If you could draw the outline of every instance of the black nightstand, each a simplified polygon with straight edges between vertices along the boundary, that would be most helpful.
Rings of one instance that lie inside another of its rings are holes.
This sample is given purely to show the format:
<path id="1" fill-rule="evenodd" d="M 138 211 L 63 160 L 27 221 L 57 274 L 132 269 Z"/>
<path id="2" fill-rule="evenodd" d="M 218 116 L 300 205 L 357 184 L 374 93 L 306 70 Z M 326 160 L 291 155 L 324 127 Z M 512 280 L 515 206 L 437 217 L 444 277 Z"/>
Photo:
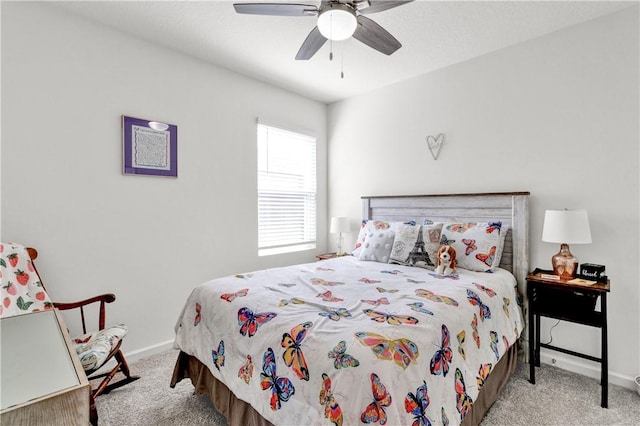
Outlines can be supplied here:
<path id="1" fill-rule="evenodd" d="M 542 277 L 542 273 L 552 275 L 552 271 L 537 269 L 527 276 L 527 293 L 529 305 L 528 319 L 529 327 L 529 343 L 530 382 L 535 385 L 535 366 L 540 367 L 540 346 L 549 349 L 601 363 L 601 384 L 602 388 L 601 407 L 608 408 L 608 366 L 607 343 L 607 310 L 606 297 L 611 288 L 609 280 L 588 285 L 570 283 L 564 280 L 555 280 Z M 580 353 L 548 344 L 540 343 L 540 320 L 541 316 L 572 322 L 589 326 L 601 328 L 601 358 Z M 601 299 L 599 312 L 594 309 L 599 296 Z"/>

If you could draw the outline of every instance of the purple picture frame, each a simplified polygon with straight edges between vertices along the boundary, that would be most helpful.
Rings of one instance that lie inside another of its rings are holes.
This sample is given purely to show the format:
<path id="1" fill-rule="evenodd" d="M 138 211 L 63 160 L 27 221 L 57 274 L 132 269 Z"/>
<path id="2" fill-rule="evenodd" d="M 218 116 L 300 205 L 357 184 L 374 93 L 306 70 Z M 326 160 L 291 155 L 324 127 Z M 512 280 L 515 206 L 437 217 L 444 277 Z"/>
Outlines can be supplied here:
<path id="1" fill-rule="evenodd" d="M 169 124 L 136 118 L 123 115 L 122 120 L 123 142 L 123 174 L 177 177 L 177 126 Z"/>

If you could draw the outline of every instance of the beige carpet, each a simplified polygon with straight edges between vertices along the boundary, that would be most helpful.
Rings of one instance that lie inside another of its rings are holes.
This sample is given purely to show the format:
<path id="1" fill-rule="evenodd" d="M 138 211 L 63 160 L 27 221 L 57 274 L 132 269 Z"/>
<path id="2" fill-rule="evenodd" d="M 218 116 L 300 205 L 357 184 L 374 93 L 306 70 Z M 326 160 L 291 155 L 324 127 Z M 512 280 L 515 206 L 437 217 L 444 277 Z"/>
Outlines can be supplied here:
<path id="1" fill-rule="evenodd" d="M 528 382 L 528 365 L 521 364 L 495 404 L 482 422 L 482 426 L 553 425 L 640 425 L 640 397 L 636 392 L 613 385 L 609 385 L 609 409 L 600 408 L 600 386 L 596 380 L 546 365 L 537 370 L 535 387 Z M 99 425 L 104 426 L 196 425 L 227 426 L 226 420 L 213 407 L 208 398 L 192 395 L 193 388 L 188 380 L 184 380 L 173 389 L 169 387 L 170 378 L 178 351 L 170 350 L 135 362 L 131 366 L 132 372 L 141 376 L 139 380 L 98 398 Z"/>

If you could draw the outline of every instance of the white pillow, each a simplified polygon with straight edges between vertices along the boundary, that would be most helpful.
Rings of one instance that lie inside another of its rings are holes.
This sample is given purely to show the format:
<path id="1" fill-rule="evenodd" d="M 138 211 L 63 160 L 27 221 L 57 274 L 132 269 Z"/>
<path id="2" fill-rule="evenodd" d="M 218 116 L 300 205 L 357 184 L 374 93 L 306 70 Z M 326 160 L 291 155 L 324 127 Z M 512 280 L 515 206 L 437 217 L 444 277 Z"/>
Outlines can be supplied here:
<path id="1" fill-rule="evenodd" d="M 429 220 L 425 220 L 422 226 L 417 226 L 412 223 L 400 225 L 396 231 L 396 235 L 392 252 L 389 263 L 396 263 L 424 268 L 434 270 L 436 266 L 437 253 L 440 246 L 441 231 L 443 222 L 435 223 Z"/>
<path id="2" fill-rule="evenodd" d="M 359 260 L 368 261 L 375 261 L 384 263 L 388 263 L 392 249 L 395 236 L 395 231 L 389 227 L 376 229 L 374 226 L 368 227 L 365 239 L 358 257 Z"/>
<path id="3" fill-rule="evenodd" d="M 414 222 L 400 224 L 397 228 L 393 245 L 389 260 L 389 263 L 394 263 L 406 265 L 413 265 L 411 253 L 418 248 L 418 243 L 420 236 L 421 225 L 416 225 Z"/>
<path id="4" fill-rule="evenodd" d="M 358 258 L 365 240 L 366 236 L 374 230 L 379 230 L 390 229 L 394 231 L 401 225 L 404 223 L 402 222 L 392 222 L 377 220 L 367 220 L 363 219 L 361 225 L 358 237 L 357 238 L 354 249 L 352 252 L 353 257 L 354 256 Z"/>
<path id="5" fill-rule="evenodd" d="M 414 261 L 414 266 L 422 267 L 427 269 L 434 270 L 437 264 L 437 255 L 440 245 L 441 234 L 443 223 L 439 222 L 435 223 L 429 220 L 425 220 L 421 230 L 421 242 L 423 245 L 423 249 L 424 255 L 420 258 Z"/>

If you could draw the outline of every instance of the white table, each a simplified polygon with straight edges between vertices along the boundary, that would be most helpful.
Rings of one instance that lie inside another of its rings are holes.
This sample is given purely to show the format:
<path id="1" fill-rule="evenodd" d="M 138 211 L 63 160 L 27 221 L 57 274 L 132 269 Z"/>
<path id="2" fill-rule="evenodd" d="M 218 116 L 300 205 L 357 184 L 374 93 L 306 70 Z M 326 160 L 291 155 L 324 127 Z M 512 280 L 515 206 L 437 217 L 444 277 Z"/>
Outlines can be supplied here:
<path id="1" fill-rule="evenodd" d="M 56 309 L 10 317 L 0 319 L 0 423 L 10 425 L 26 424 L 31 425 L 80 425 L 87 426 L 89 422 L 89 400 L 90 386 L 79 360 L 72 346 L 64 322 Z"/>

